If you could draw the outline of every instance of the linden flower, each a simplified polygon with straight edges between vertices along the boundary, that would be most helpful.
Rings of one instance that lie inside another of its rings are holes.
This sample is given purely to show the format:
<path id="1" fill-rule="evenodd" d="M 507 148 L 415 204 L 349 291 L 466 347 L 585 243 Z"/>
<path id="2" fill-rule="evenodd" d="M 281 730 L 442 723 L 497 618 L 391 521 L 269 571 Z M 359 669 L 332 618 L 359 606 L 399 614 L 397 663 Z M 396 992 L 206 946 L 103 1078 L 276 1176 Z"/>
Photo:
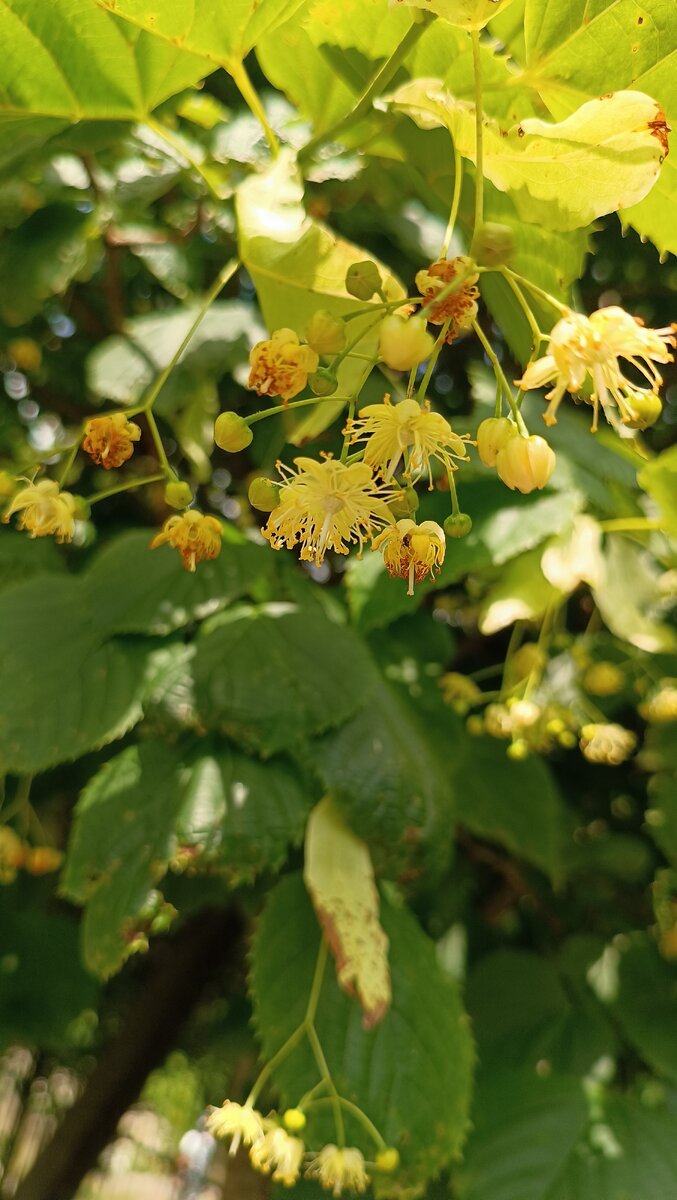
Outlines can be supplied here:
<path id="1" fill-rule="evenodd" d="M 616 723 L 604 724 L 591 723 L 582 727 L 581 731 L 580 748 L 585 758 L 591 762 L 612 765 L 619 765 L 628 759 L 634 750 L 637 740 L 634 734 Z"/>
<path id="2" fill-rule="evenodd" d="M 386 395 L 384 404 L 370 405 L 360 411 L 358 420 L 349 423 L 348 429 L 353 444 L 364 442 L 364 462 L 382 472 L 386 481 L 391 480 L 401 459 L 405 456 L 405 474 L 408 479 L 418 478 L 427 473 L 431 480 L 430 459 L 435 457 L 449 470 L 455 469 L 454 458 L 468 460 L 466 445 L 468 437 L 455 434 L 447 420 L 440 414 L 432 412 L 427 404 L 422 408 L 415 399 L 405 399 L 394 405 L 390 403 L 390 397 Z"/>
<path id="3" fill-rule="evenodd" d="M 444 531 L 436 522 L 428 520 L 419 525 L 409 519 L 402 519 L 376 537 L 371 550 L 382 552 L 385 565 L 391 576 L 408 579 L 408 595 L 413 595 L 414 583 L 420 582 L 428 575 L 432 576 L 439 571 L 444 560 L 446 545 Z"/>
<path id="4" fill-rule="evenodd" d="M 235 1155 L 241 1142 L 247 1146 L 253 1146 L 264 1137 L 263 1116 L 249 1104 L 241 1105 L 226 1099 L 220 1108 L 214 1109 L 207 1118 L 206 1125 L 208 1131 L 218 1138 L 231 1137 L 230 1155 Z"/>
<path id="5" fill-rule="evenodd" d="M 26 847 L 14 830 L 7 826 L 0 826 L 0 884 L 9 884 L 15 880 L 18 868 L 22 866 L 25 860 Z"/>
<path id="6" fill-rule="evenodd" d="M 151 549 L 166 543 L 179 550 L 185 568 L 194 573 L 198 562 L 216 558 L 221 550 L 221 526 L 216 518 L 192 510 L 179 514 L 175 514 L 166 520 L 161 531 L 152 540 L 150 544 Z"/>
<path id="7" fill-rule="evenodd" d="M 300 457 L 294 460 L 296 471 L 278 462 L 278 470 L 283 478 L 279 502 L 271 513 L 263 533 L 274 549 L 301 547 L 300 559 L 320 565 L 327 550 L 347 555 L 349 542 L 358 542 L 361 550 L 365 540 L 373 536 L 375 529 L 392 523 L 393 518 L 386 503 L 394 498 L 394 492 L 375 480 L 370 466 L 362 462 L 349 465 L 328 458 L 323 461 Z"/>
<path id="8" fill-rule="evenodd" d="M 71 541 L 74 531 L 75 498 L 69 492 L 60 492 L 56 481 L 45 479 L 36 484 L 30 483 L 16 493 L 2 518 L 6 524 L 14 513 L 20 513 L 18 528 L 28 530 L 32 538 L 54 535 L 58 542 Z"/>
<path id="9" fill-rule="evenodd" d="M 477 316 L 479 291 L 475 285 L 479 277 L 471 260 L 466 256 L 459 256 L 454 259 L 437 261 L 426 269 L 418 272 L 415 278 L 416 286 L 423 296 L 426 305 L 430 304 L 459 275 L 462 281 L 457 288 L 444 297 L 439 304 L 434 304 L 426 315 L 429 322 L 438 325 L 451 321 L 446 341 L 451 343 L 461 331 L 469 329 Z"/>
<path id="10" fill-rule="evenodd" d="M 252 348 L 249 358 L 251 368 L 248 384 L 260 395 L 281 397 L 284 402 L 289 401 L 306 387 L 309 374 L 317 370 L 319 363 L 318 354 L 308 346 L 300 344 L 298 336 L 293 330 L 284 328 L 274 332 L 269 340 L 260 341 Z"/>
<path id="11" fill-rule="evenodd" d="M 83 450 L 92 458 L 93 462 L 107 470 L 118 468 L 132 457 L 134 445 L 141 438 L 141 430 L 134 422 L 128 421 L 123 413 L 116 414 L 94 418 L 87 422 L 82 443 Z"/>
<path id="12" fill-rule="evenodd" d="M 644 719 L 657 723 L 667 723 L 677 720 L 677 681 L 662 681 L 660 688 L 649 699 L 639 707 L 639 711 Z"/>
<path id="13" fill-rule="evenodd" d="M 645 329 L 639 321 L 615 305 L 593 313 L 589 318 L 581 314 L 570 312 L 556 324 L 550 336 L 549 353 L 528 366 L 521 380 L 515 381 L 524 390 L 541 387 L 551 382 L 555 385 L 545 396 L 550 402 L 544 418 L 547 425 L 555 424 L 557 409 L 566 391 L 577 393 L 587 381 L 592 387 L 591 397 L 594 411 L 592 430 L 597 431 L 598 411 L 600 404 L 608 420 L 611 406 L 615 404 L 623 422 L 628 425 L 642 425 L 644 408 L 663 380 L 653 363 L 673 361 L 667 346 L 675 347 L 676 342 L 671 328 L 657 330 Z M 618 361 L 619 357 L 627 359 L 650 383 L 651 389 L 639 389 L 624 376 Z"/>
<path id="14" fill-rule="evenodd" d="M 305 1148 L 302 1140 L 291 1136 L 282 1128 L 275 1126 L 267 1131 L 264 1136 L 253 1143 L 250 1150 L 250 1160 L 254 1168 L 264 1174 L 272 1174 L 272 1179 L 290 1188 L 297 1182 L 300 1173 Z"/>
<path id="15" fill-rule="evenodd" d="M 362 1153 L 356 1148 L 339 1149 L 334 1144 L 328 1144 L 320 1150 L 308 1168 L 307 1173 L 308 1177 L 317 1177 L 322 1187 L 331 1191 L 334 1197 L 340 1196 L 344 1190 L 361 1193 L 365 1191 L 369 1182 Z"/>

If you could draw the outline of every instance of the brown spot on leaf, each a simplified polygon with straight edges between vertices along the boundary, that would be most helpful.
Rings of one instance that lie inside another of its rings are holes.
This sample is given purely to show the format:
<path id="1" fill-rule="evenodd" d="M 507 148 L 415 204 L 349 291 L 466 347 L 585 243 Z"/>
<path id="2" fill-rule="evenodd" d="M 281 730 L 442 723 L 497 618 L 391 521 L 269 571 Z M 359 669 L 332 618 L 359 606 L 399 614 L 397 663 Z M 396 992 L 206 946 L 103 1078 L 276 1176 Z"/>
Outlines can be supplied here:
<path id="1" fill-rule="evenodd" d="M 637 20 L 637 25 L 640 26 L 644 23 L 644 18 L 643 16 L 639 16 Z"/>
<path id="2" fill-rule="evenodd" d="M 649 122 L 648 127 L 652 134 L 656 136 L 664 152 L 663 158 L 667 156 L 669 152 L 669 148 L 668 135 L 671 131 L 671 127 L 668 125 L 665 112 L 661 107 L 657 105 L 655 118 Z"/>
<path id="3" fill-rule="evenodd" d="M 522 127 L 521 125 L 517 128 L 517 133 L 520 138 L 525 136 L 525 132 Z"/>

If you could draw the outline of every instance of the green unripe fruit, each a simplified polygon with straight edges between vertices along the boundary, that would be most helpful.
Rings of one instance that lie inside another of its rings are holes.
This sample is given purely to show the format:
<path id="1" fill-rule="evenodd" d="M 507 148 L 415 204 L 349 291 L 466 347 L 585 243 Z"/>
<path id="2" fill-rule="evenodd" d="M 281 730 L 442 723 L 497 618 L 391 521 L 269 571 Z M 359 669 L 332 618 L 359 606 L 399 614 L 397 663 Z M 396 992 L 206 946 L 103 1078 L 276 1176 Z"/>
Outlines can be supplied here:
<path id="1" fill-rule="evenodd" d="M 377 1170 L 386 1173 L 392 1173 L 397 1170 L 400 1162 L 400 1155 L 396 1148 L 392 1147 L 388 1147 L 377 1152 L 375 1160 Z"/>
<path id="2" fill-rule="evenodd" d="M 444 530 L 447 537 L 454 538 L 462 538 L 467 536 L 470 532 L 472 528 L 472 519 L 467 513 L 456 513 L 447 517 L 444 523 Z"/>
<path id="3" fill-rule="evenodd" d="M 192 502 L 193 496 L 190 486 L 185 482 L 177 480 L 168 483 L 165 487 L 164 494 L 164 498 L 167 505 L 173 508 L 180 509 L 186 508 Z"/>
<path id="4" fill-rule="evenodd" d="M 224 451 L 235 453 L 244 449 L 253 441 L 253 435 L 247 422 L 239 415 L 231 411 L 221 413 L 217 418 L 214 429 L 214 439 L 217 446 Z"/>
<path id="5" fill-rule="evenodd" d="M 336 375 L 329 369 L 321 367 L 315 372 L 308 376 L 308 383 L 314 395 L 321 397 L 332 395 L 337 390 L 338 382 Z"/>
<path id="6" fill-rule="evenodd" d="M 650 392 L 635 392 L 628 398 L 632 413 L 624 419 L 624 425 L 634 429 L 643 430 L 655 424 L 662 412 L 662 403 L 659 396 Z"/>
<path id="7" fill-rule="evenodd" d="M 291 1133 L 297 1133 L 303 1130 L 306 1125 L 306 1117 L 304 1113 L 301 1109 L 294 1107 L 286 1110 L 283 1114 L 282 1118 L 285 1128 Z"/>
<path id="8" fill-rule="evenodd" d="M 513 231 L 509 226 L 492 222 L 485 222 L 475 233 L 471 247 L 471 255 L 479 265 L 490 267 L 497 267 L 507 264 L 511 259 L 514 248 L 514 242 Z"/>
<path id="9" fill-rule="evenodd" d="M 278 485 L 264 477 L 257 477 L 250 483 L 248 491 L 248 498 L 252 507 L 262 512 L 271 512 L 279 502 L 280 490 Z"/>
<path id="10" fill-rule="evenodd" d="M 379 292 L 382 286 L 382 280 L 379 270 L 373 262 L 366 260 L 351 265 L 346 273 L 345 286 L 349 294 L 361 300 L 366 301 L 370 300 L 375 293 Z"/>
<path id="11" fill-rule="evenodd" d="M 420 503 L 418 494 L 412 486 L 399 491 L 394 500 L 390 502 L 388 506 L 396 519 L 411 517 L 418 509 Z"/>

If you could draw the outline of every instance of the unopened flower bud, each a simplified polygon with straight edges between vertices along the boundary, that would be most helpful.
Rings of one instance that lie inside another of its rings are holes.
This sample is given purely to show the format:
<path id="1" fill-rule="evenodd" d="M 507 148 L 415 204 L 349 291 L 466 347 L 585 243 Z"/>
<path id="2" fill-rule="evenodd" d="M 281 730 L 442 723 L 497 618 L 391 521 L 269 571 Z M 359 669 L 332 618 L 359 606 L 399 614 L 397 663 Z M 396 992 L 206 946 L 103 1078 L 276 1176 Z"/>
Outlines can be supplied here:
<path id="1" fill-rule="evenodd" d="M 27 849 L 25 856 L 24 866 L 27 872 L 34 876 L 39 876 L 59 870 L 64 857 L 62 851 L 50 846 L 38 846 Z"/>
<path id="2" fill-rule="evenodd" d="M 420 503 L 418 494 L 412 486 L 399 491 L 394 500 L 390 502 L 388 506 L 393 514 L 396 518 L 408 517 L 417 511 Z"/>
<path id="3" fill-rule="evenodd" d="M 527 743 L 524 739 L 517 739 L 509 744 L 506 750 L 507 757 L 514 761 L 524 761 L 529 755 L 529 747 Z"/>
<path id="4" fill-rule="evenodd" d="M 167 505 L 173 508 L 180 509 L 187 507 L 191 503 L 193 496 L 190 486 L 184 481 L 175 480 L 170 482 L 165 486 L 164 493 L 164 498 Z"/>
<path id="5" fill-rule="evenodd" d="M 245 420 L 234 412 L 228 411 L 222 413 L 217 417 L 214 429 L 214 439 L 218 447 L 227 452 L 235 453 L 244 449 L 253 441 L 253 433 Z"/>
<path id="6" fill-rule="evenodd" d="M 625 683 L 625 674 L 617 665 L 611 662 L 600 661 L 591 665 L 587 670 L 583 679 L 583 686 L 588 693 L 595 696 L 612 696 L 623 690 Z"/>
<path id="7" fill-rule="evenodd" d="M 396 1148 L 392 1147 L 388 1147 L 377 1152 L 375 1160 L 377 1170 L 386 1173 L 392 1173 L 397 1170 L 400 1160 L 400 1155 Z"/>
<path id="8" fill-rule="evenodd" d="M 459 539 L 467 536 L 470 532 L 472 528 L 472 519 L 468 513 L 458 513 L 449 515 L 444 522 L 444 530 L 447 537 Z"/>
<path id="9" fill-rule="evenodd" d="M 477 447 L 480 458 L 483 464 L 488 467 L 494 467 L 497 455 L 504 447 L 510 439 L 517 435 L 518 431 L 514 422 L 507 418 L 488 418 L 481 422 L 477 431 Z"/>
<path id="10" fill-rule="evenodd" d="M 385 318 L 380 326 L 379 354 L 388 367 L 400 371 L 410 370 L 429 358 L 434 345 L 433 337 L 427 332 L 425 320 L 419 316 L 406 319 L 394 314 Z"/>
<path id="11" fill-rule="evenodd" d="M 284 1126 L 289 1132 L 294 1133 L 299 1132 L 305 1128 L 306 1122 L 306 1117 L 304 1112 L 298 1107 L 294 1107 L 286 1110 L 283 1114 L 282 1118 Z"/>
<path id="12" fill-rule="evenodd" d="M 337 390 L 338 382 L 336 374 L 330 369 L 321 367 L 316 371 L 308 376 L 308 383 L 313 394 L 320 397 L 330 396 Z"/>
<path id="13" fill-rule="evenodd" d="M 630 428 L 643 430 L 655 424 L 662 412 L 662 402 L 659 396 L 653 392 L 637 390 L 626 394 L 628 412 L 622 419 L 624 424 Z"/>
<path id="14" fill-rule="evenodd" d="M 350 295 L 364 301 L 370 300 L 375 293 L 379 292 L 382 286 L 382 280 L 379 270 L 373 262 L 366 260 L 351 265 L 346 273 L 345 286 Z"/>
<path id="15" fill-rule="evenodd" d="M 471 247 L 471 256 L 480 265 L 490 267 L 497 267 L 508 263 L 513 254 L 514 240 L 512 229 L 507 225 L 491 222 L 484 222 L 475 233 Z"/>
<path id="16" fill-rule="evenodd" d="M 512 490 L 517 490 L 525 494 L 546 487 L 555 467 L 556 457 L 548 443 L 539 435 L 533 435 L 526 438 L 521 436 L 511 438 L 496 456 L 496 469 L 501 480 Z"/>
<path id="17" fill-rule="evenodd" d="M 279 502 L 280 494 L 280 488 L 276 483 L 264 477 L 257 477 L 250 483 L 248 491 L 248 498 L 252 507 L 262 512 L 272 512 Z"/>
<path id="18" fill-rule="evenodd" d="M 327 310 L 321 309 L 314 313 L 305 329 L 305 337 L 308 344 L 318 355 L 332 355 L 341 351 L 345 344 L 345 323 Z"/>

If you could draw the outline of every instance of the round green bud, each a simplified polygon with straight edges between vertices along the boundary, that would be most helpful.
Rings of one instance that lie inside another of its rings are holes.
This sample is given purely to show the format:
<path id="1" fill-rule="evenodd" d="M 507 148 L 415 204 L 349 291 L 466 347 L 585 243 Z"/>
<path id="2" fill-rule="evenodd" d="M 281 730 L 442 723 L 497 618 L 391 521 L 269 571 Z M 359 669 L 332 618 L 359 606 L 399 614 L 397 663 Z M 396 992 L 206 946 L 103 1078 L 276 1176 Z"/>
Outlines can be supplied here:
<path id="1" fill-rule="evenodd" d="M 262 512 L 270 512 L 279 504 L 280 488 L 276 483 L 264 477 L 257 477 L 250 483 L 248 491 L 248 498 L 252 507 Z"/>
<path id="2" fill-rule="evenodd" d="M 470 532 L 472 528 L 472 519 L 467 513 L 458 513 L 449 515 L 444 522 L 444 530 L 447 536 L 451 538 L 462 538 L 467 536 Z"/>
<path id="3" fill-rule="evenodd" d="M 368 301 L 381 289 L 382 283 L 380 272 L 373 262 L 366 260 L 351 265 L 346 273 L 345 286 L 349 294 L 363 301 Z"/>
<path id="4" fill-rule="evenodd" d="M 484 723 L 482 717 L 478 715 L 471 715 L 466 722 L 466 728 L 468 733 L 472 736 L 481 736 L 484 732 Z"/>
<path id="5" fill-rule="evenodd" d="M 73 513 L 76 520 L 83 521 L 88 520 L 91 514 L 91 506 L 85 498 L 80 496 L 74 496 L 75 505 Z"/>
<path id="6" fill-rule="evenodd" d="M 168 483 L 165 487 L 164 494 L 164 498 L 167 505 L 173 508 L 180 509 L 186 508 L 192 502 L 193 496 L 190 486 L 184 481 L 176 480 Z"/>
<path id="7" fill-rule="evenodd" d="M 337 390 L 338 382 L 336 375 L 329 369 L 320 367 L 319 369 L 308 376 L 308 383 L 314 395 L 321 397 L 332 395 Z"/>
<path id="8" fill-rule="evenodd" d="M 375 1160 L 377 1170 L 386 1173 L 392 1173 L 397 1170 L 400 1162 L 400 1156 L 398 1150 L 393 1147 L 388 1147 L 377 1152 Z"/>
<path id="9" fill-rule="evenodd" d="M 514 248 L 513 230 L 507 225 L 491 222 L 485 222 L 479 228 L 474 235 L 471 247 L 471 255 L 479 266 L 496 267 L 507 264 L 511 259 Z"/>
<path id="10" fill-rule="evenodd" d="M 662 412 L 662 402 L 659 396 L 651 392 L 636 391 L 628 398 L 632 413 L 624 419 L 623 423 L 627 426 L 634 429 L 643 430 L 655 424 Z"/>
<path id="11" fill-rule="evenodd" d="M 220 413 L 216 420 L 214 430 L 214 439 L 217 446 L 224 451 L 235 453 L 247 447 L 253 441 L 253 434 L 247 422 L 239 415 L 231 411 Z"/>
<path id="12" fill-rule="evenodd" d="M 515 761 L 524 761 L 529 755 L 529 748 L 527 742 L 523 739 L 517 739 L 508 745 L 506 752 L 507 757 Z"/>
<path id="13" fill-rule="evenodd" d="M 297 1107 L 287 1109 L 283 1114 L 282 1119 L 285 1128 L 291 1133 L 296 1133 L 301 1131 L 305 1128 L 306 1122 L 306 1117 L 303 1111 Z"/>

